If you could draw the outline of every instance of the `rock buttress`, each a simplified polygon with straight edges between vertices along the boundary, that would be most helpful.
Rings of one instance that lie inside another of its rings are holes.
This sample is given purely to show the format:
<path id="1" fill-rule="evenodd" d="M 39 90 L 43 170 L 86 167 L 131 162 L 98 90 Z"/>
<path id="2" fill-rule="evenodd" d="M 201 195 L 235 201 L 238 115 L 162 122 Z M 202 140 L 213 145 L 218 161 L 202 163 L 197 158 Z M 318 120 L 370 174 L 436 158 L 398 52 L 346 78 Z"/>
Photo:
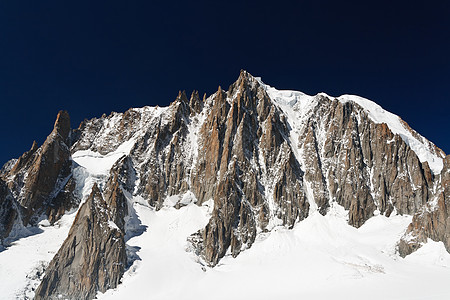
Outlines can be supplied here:
<path id="1" fill-rule="evenodd" d="M 43 279 L 35 294 L 35 299 L 82 299 L 93 299 L 98 291 L 102 292 L 115 287 L 119 284 L 127 263 L 127 259 L 124 238 L 124 217 L 127 211 L 127 202 L 118 183 L 109 185 L 104 197 L 95 183 L 89 197 L 79 210 L 67 238 L 47 268 Z"/>

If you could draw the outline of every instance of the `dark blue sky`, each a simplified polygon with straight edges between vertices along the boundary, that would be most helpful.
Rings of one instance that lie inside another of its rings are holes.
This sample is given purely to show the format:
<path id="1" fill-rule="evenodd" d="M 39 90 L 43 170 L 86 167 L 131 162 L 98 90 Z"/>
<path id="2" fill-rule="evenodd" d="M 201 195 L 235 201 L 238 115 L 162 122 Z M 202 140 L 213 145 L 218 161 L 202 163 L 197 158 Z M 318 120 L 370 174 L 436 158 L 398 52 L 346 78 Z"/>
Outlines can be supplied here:
<path id="1" fill-rule="evenodd" d="M 387 109 L 399 115 L 415 129 L 442 148 L 446 153 L 450 153 L 450 57 L 450 1 L 222 1 L 88 1 L 1 1 L 0 6 L 0 120 L 1 132 L 0 165 L 30 148 L 33 140 L 42 143 L 51 130 L 58 110 L 68 109 L 74 128 L 85 118 L 99 117 L 103 114 L 146 105 L 168 105 L 176 96 L 179 89 L 189 93 L 194 89 L 211 94 L 220 85 L 226 87 L 238 78 L 240 69 L 245 69 L 256 76 L 261 76 L 265 82 L 280 89 L 296 89 L 313 95 L 322 91 L 331 95 L 356 94 L 372 99 Z"/>

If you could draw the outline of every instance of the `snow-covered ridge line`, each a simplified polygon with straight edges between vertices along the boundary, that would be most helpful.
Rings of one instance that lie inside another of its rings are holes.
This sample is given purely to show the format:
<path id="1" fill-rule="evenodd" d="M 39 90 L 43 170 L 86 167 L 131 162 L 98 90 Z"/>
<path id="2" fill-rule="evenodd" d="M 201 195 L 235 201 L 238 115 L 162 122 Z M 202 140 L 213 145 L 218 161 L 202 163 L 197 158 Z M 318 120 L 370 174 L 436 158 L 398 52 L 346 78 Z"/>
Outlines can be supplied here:
<path id="1" fill-rule="evenodd" d="M 264 83 L 260 77 L 254 77 L 257 82 L 265 89 L 271 99 L 276 103 L 282 106 L 287 113 L 287 117 L 294 123 L 300 124 L 306 119 L 311 111 L 317 104 L 317 96 L 323 96 L 331 100 L 337 99 L 342 103 L 351 102 L 355 103 L 364 109 L 372 121 L 376 123 L 386 123 L 392 132 L 399 135 L 410 147 L 416 154 L 421 162 L 428 162 L 431 171 L 435 174 L 440 174 L 443 167 L 443 159 L 446 155 L 437 148 L 434 144 L 412 129 L 398 116 L 382 108 L 381 106 L 370 100 L 356 95 L 342 95 L 338 97 L 331 96 L 325 93 L 320 93 L 315 96 L 308 95 L 300 91 L 288 90 L 279 90 Z M 130 110 L 146 115 L 142 122 L 149 117 L 153 119 L 158 117 L 167 110 L 170 106 L 164 107 L 154 106 L 156 107 L 146 106 L 141 108 L 131 108 Z M 108 134 L 110 129 L 114 127 L 110 122 L 116 123 L 123 114 L 119 113 L 112 113 L 110 116 L 100 134 L 104 136 Z M 208 102 L 213 98 L 214 94 L 205 101 Z M 139 125 L 143 128 L 147 126 L 144 124 Z"/>
<path id="2" fill-rule="evenodd" d="M 392 132 L 399 135 L 410 147 L 416 154 L 421 162 L 428 162 L 431 171 L 435 174 L 440 174 L 443 167 L 443 159 L 446 155 L 442 152 L 437 150 L 437 147 L 431 142 L 413 130 L 398 116 L 382 108 L 381 106 L 370 100 L 356 95 L 342 95 L 338 97 L 329 96 L 325 93 L 319 93 L 318 95 L 326 97 L 330 99 L 337 99 L 342 103 L 351 102 L 355 103 L 363 108 L 367 113 L 370 119 L 376 123 L 386 123 Z M 286 90 L 278 90 L 262 82 L 261 78 L 257 77 L 255 78 L 265 89 L 271 99 L 282 106 L 298 107 L 297 111 L 300 113 L 300 119 L 303 119 L 309 108 L 315 104 L 316 96 L 311 96 L 298 91 Z M 292 120 L 294 123 L 299 121 Z"/>

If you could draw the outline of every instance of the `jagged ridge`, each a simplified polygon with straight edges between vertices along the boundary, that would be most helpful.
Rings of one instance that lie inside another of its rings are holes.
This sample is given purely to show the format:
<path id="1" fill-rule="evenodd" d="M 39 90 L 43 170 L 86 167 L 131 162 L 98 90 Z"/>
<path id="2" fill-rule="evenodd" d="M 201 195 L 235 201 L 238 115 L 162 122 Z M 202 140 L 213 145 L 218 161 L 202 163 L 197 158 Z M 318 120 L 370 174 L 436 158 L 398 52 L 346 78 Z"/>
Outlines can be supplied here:
<path id="1" fill-rule="evenodd" d="M 71 132 L 68 113 L 60 112 L 54 130 L 42 147 L 35 145 L 17 161 L 10 163 L 2 169 L 0 217 L 3 237 L 7 237 L 14 223 L 21 222 L 25 225 L 44 216 L 54 223 L 66 210 L 78 205 L 83 197 L 76 190 L 92 190 L 91 195 L 81 207 L 67 239 L 51 263 L 36 295 L 47 299 L 61 293 L 69 297 L 92 298 L 96 292 L 115 287 L 124 271 L 124 246 L 126 202 L 121 190 L 144 197 L 156 209 L 163 207 L 165 199 L 191 192 L 199 205 L 210 199 L 214 200 L 214 209 L 208 225 L 190 238 L 198 255 L 210 266 L 215 266 L 228 251 L 233 257 L 252 245 L 257 235 L 280 225 L 290 228 L 308 216 L 312 209 L 326 215 L 330 203 L 337 202 L 349 211 L 348 224 L 358 227 L 375 214 L 416 214 L 408 234 L 400 244 L 400 253 L 409 254 L 412 243 L 421 243 L 428 237 L 443 241 L 449 250 L 448 226 L 436 225 L 436 218 L 442 220 L 441 214 L 447 216 L 448 198 L 447 185 L 448 155 L 441 174 L 432 172 L 427 161 L 422 161 L 404 138 L 392 131 L 388 124 L 375 122 L 366 108 L 348 98 L 333 98 L 323 94 L 309 96 L 296 92 L 278 92 L 242 70 L 239 78 L 227 91 L 221 90 L 201 101 L 197 92 L 193 92 L 189 100 L 183 91 L 168 108 L 146 107 L 86 121 Z M 114 157 L 118 152 L 125 155 L 108 174 L 93 174 L 93 183 L 79 182 L 73 175 L 79 163 L 83 167 L 82 156 Z M 119 229 L 113 233 L 118 242 L 103 248 L 104 242 L 97 229 L 88 232 L 81 216 L 89 215 L 98 210 L 109 211 L 99 223 L 113 218 Z M 103 256 L 101 263 L 107 266 L 108 273 L 93 275 L 94 269 L 81 271 L 71 263 L 74 255 L 88 261 L 97 258 L 88 256 L 99 247 Z M 95 284 L 80 277 L 77 285 L 71 285 L 63 273 L 74 274 L 92 274 Z M 92 244 L 82 244 L 67 256 L 75 236 L 93 236 Z M 415 133 L 416 138 L 425 142 L 437 157 L 444 155 L 442 151 Z M 420 222 L 432 223 L 424 231 Z M 180 196 L 175 207 L 184 205 Z M 54 163 L 47 163 L 52 156 Z M 422 213 L 426 207 L 430 213 Z"/>

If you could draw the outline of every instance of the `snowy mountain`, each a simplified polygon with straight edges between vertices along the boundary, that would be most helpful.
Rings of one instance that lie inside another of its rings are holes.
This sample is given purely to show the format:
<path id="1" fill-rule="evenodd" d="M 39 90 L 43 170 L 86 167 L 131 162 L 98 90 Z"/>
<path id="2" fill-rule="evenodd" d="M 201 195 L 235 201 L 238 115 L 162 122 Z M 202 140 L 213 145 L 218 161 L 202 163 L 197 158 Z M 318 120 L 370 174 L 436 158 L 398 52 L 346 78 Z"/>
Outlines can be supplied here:
<path id="1" fill-rule="evenodd" d="M 312 96 L 296 91 L 279 91 L 242 70 L 238 80 L 229 87 L 201 100 L 197 92 L 193 92 L 189 100 L 183 91 L 169 107 L 143 107 L 83 121 L 77 129 L 71 129 L 68 112 L 59 112 L 52 132 L 41 147 L 36 144 L 19 158 L 9 161 L 0 171 L 0 236 L 2 244 L 0 254 L 1 294 L 8 298 L 62 299 L 110 299 L 139 298 L 165 299 L 286 298 L 331 298 L 408 299 L 412 297 L 446 299 L 450 296 L 447 283 L 450 276 L 450 157 L 396 116 L 369 100 L 351 95 L 332 97 L 322 93 Z"/>

